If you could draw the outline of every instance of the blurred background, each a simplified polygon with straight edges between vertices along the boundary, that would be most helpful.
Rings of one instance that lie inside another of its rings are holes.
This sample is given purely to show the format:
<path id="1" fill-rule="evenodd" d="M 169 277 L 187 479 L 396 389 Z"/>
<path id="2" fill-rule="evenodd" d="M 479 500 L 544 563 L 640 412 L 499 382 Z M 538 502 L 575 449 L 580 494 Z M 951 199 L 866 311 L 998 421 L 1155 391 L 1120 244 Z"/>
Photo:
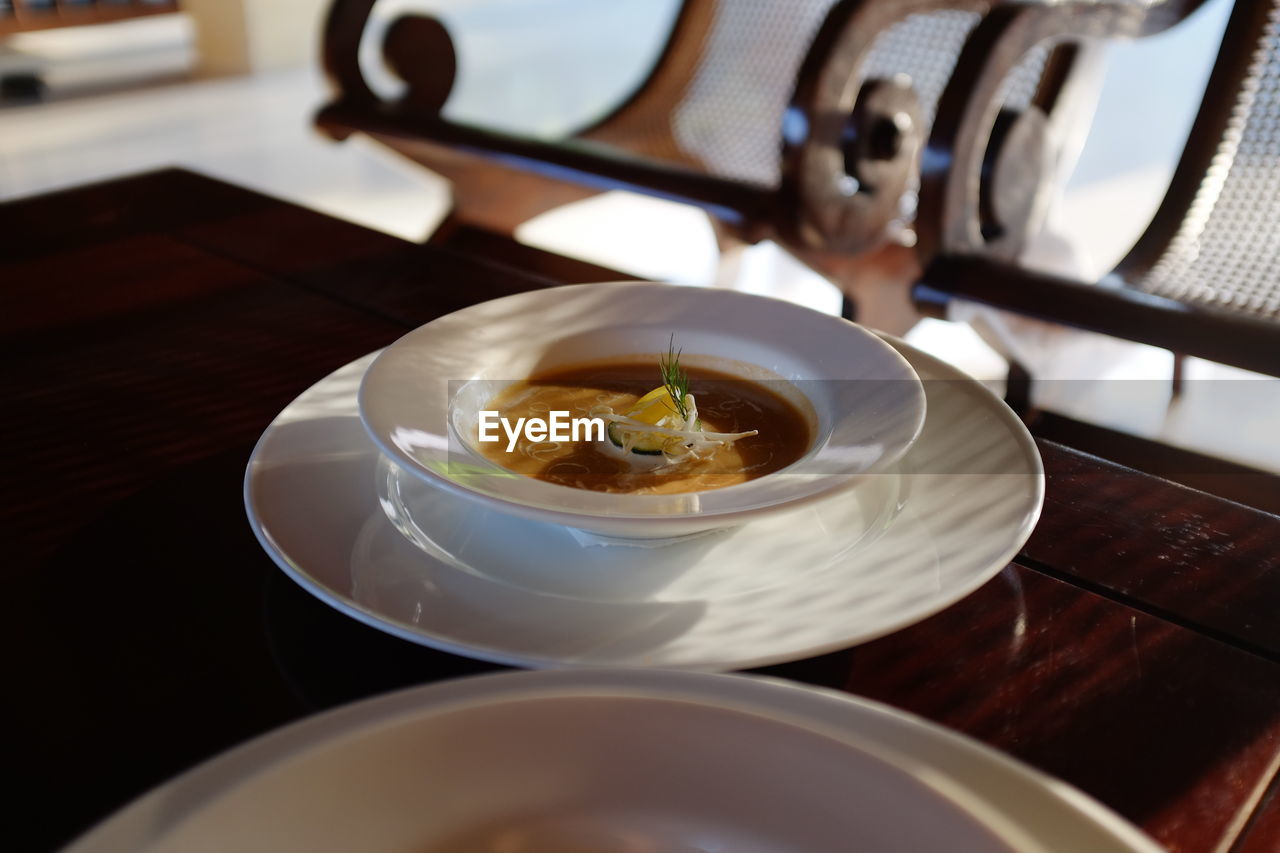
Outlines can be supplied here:
<path id="1" fill-rule="evenodd" d="M 358 136 L 338 145 L 313 130 L 312 117 L 327 95 L 318 55 L 325 0 L 0 0 L 0 201 L 171 165 L 184 167 L 413 241 L 428 239 L 450 208 L 449 182 Z M 386 0 L 375 7 L 365 67 L 375 90 L 388 95 L 402 84 L 379 63 L 380 29 L 406 9 L 428 10 L 447 25 L 458 48 L 458 77 L 443 113 L 452 120 L 552 139 L 602 114 L 645 77 L 680 6 L 675 0 Z M 1204 87 L 1231 4 L 1212 0 L 1188 20 L 1162 35 L 1108 47 L 1092 124 L 1073 171 L 1054 197 L 1048 220 L 1047 265 L 1068 264 L 1088 279 L 1109 270 L 1144 229 L 1166 188 Z M 652 198 L 612 191 L 536 218 L 516 231 L 518 240 L 643 277 L 699 285 L 718 283 L 716 236 L 700 211 Z M 1226 381 L 1188 384 L 1188 393 L 1172 402 L 1165 390 L 1111 401 L 1087 383 L 1041 383 L 1052 408 L 1131 433 L 1280 471 L 1276 416 L 1242 417 L 1241 412 L 1279 413 L 1272 380 L 1253 387 Z M 1055 356 L 1036 373 L 1045 378 L 1168 379 L 1172 361 L 1168 351 L 1080 335 L 1078 345 L 1056 341 Z M 729 286 L 792 298 L 826 311 L 839 311 L 840 294 L 831 284 L 770 242 L 750 247 Z M 983 379 L 1002 380 L 1008 363 L 970 324 L 924 320 L 906 334 L 909 340 Z M 1246 379 L 1253 374 L 1191 359 L 1188 379 Z"/>

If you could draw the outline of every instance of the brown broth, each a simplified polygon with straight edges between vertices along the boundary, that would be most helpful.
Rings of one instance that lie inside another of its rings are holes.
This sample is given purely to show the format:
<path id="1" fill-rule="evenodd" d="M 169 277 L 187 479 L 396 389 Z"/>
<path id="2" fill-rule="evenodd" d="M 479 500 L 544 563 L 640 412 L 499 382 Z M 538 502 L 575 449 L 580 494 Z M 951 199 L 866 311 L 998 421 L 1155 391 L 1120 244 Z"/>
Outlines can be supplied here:
<path id="1" fill-rule="evenodd" d="M 735 485 L 779 470 L 799 459 L 808 449 L 812 434 L 807 420 L 792 404 L 763 385 L 707 369 L 687 367 L 703 428 L 717 433 L 757 430 L 758 434 L 719 448 L 706 459 L 687 460 L 659 471 L 632 470 L 626 458 L 603 451 L 593 442 L 531 442 L 521 436 L 514 450 L 508 453 L 505 433 L 501 442 L 476 443 L 483 456 L 517 473 L 545 481 L 594 491 L 658 494 L 695 492 Z M 605 404 L 622 415 L 642 396 L 660 383 L 656 357 L 650 360 L 578 366 L 546 373 L 508 387 L 485 407 L 514 422 L 519 417 L 547 418 L 550 410 L 568 411 L 571 417 L 587 417 L 592 409 Z"/>

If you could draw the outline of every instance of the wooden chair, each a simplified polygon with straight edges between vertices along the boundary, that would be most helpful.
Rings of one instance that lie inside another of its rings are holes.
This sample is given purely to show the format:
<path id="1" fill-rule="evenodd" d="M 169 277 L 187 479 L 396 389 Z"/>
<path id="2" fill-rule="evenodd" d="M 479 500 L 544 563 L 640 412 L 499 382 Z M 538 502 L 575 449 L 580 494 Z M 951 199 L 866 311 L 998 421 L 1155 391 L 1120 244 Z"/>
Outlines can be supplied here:
<path id="1" fill-rule="evenodd" d="M 1037 201 L 1038 183 L 1018 168 L 1041 157 L 1040 138 L 1065 87 L 1041 86 L 1029 111 L 1011 111 L 1001 98 L 1004 82 L 1029 52 L 1051 46 L 1058 51 L 1084 49 L 1102 39 L 1140 38 L 1178 23 L 1201 4 L 1195 0 L 1172 0 L 1149 6 L 1114 2 L 1012 3 L 995 8 L 969 36 L 938 110 L 922 166 L 918 250 L 924 271 L 912 292 L 918 303 L 939 314 L 952 299 L 961 298 L 1034 317 L 1273 375 L 1280 375 L 1280 3 L 1246 0 L 1236 2 L 1192 130 L 1167 192 L 1147 230 L 1114 270 L 1096 283 L 1029 272 L 1017 262 Z"/>
<path id="2" fill-rule="evenodd" d="M 402 17 L 389 27 L 382 49 L 387 63 L 407 84 L 407 93 L 396 102 L 384 102 L 372 91 L 359 66 L 358 49 L 375 0 L 335 0 L 325 35 L 325 64 L 334 89 L 333 101 L 317 115 L 318 125 L 337 139 L 360 131 L 453 180 L 455 212 L 435 239 L 448 240 L 458 227 L 476 226 L 503 233 L 543 210 L 611 188 L 626 189 L 696 205 L 712 217 L 723 246 L 774 238 L 817 268 L 835 268 L 853 282 L 867 278 L 857 264 L 911 229 L 920 147 L 963 40 L 988 10 L 988 0 L 685 0 L 662 52 L 641 87 L 600 120 L 551 142 L 453 123 L 439 115 L 452 87 L 456 65 L 453 41 L 440 21 L 418 15 Z M 1020 71 L 1034 86 L 1045 60 L 1033 55 Z"/>

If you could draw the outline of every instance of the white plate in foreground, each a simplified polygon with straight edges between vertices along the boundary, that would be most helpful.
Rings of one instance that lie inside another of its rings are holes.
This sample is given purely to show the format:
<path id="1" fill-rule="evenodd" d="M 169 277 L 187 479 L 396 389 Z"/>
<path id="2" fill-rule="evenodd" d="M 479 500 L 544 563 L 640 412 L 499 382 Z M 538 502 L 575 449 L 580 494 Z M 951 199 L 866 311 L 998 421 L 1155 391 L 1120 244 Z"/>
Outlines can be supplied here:
<path id="1" fill-rule="evenodd" d="M 929 399 L 926 426 L 895 472 L 872 476 L 870 483 L 799 511 L 803 514 L 658 548 L 617 550 L 567 542 L 565 531 L 542 528 L 538 540 L 501 514 L 457 517 L 488 550 L 425 554 L 391 524 L 378 499 L 379 454 L 363 431 L 356 412 L 355 392 L 372 355 L 338 370 L 288 406 L 261 438 L 247 469 L 244 495 L 251 524 L 268 553 L 299 584 L 336 609 L 381 630 L 414 642 L 471 657 L 521 666 L 614 666 L 730 670 L 795 660 L 863 642 L 924 619 L 964 597 L 998 573 L 1028 537 L 1043 501 L 1043 470 L 1032 439 L 1012 412 L 978 383 L 929 356 L 893 340 L 921 375 Z M 641 586 L 618 585 L 619 566 L 640 576 Z M 682 571 L 664 577 L 677 557 Z M 456 500 L 439 491 L 434 500 Z M 447 518 L 457 507 L 439 507 Z M 504 544 L 512 557 L 501 563 Z M 547 573 L 558 562 L 566 571 Z"/>
<path id="2" fill-rule="evenodd" d="M 771 680 L 695 673 L 590 671 L 499 674 L 431 685 L 365 701 L 302 721 L 237 748 L 145 795 L 71 846 L 68 853 L 252 851 L 414 851 L 418 853 L 587 853 L 660 850 L 675 853 L 844 853 L 852 849 L 890 853 L 945 850 L 951 853 L 1153 853 L 1159 848 L 1123 820 L 1075 790 L 962 736 L 874 702 Z"/>

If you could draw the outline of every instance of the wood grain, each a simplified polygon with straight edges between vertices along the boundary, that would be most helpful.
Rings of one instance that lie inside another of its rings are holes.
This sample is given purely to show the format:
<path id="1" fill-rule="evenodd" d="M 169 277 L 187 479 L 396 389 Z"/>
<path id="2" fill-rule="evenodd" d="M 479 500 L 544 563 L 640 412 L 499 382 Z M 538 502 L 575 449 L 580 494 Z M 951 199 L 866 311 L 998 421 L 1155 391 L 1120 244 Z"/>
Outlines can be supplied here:
<path id="1" fill-rule="evenodd" d="M 1060 577 L 1075 579 L 1104 594 L 1274 660 L 1280 660 L 1280 625 L 1274 617 L 1280 608 L 1280 517 L 1071 451 L 1049 442 L 1040 443 L 1048 477 L 1045 513 L 1022 554 L 1028 563 Z"/>

